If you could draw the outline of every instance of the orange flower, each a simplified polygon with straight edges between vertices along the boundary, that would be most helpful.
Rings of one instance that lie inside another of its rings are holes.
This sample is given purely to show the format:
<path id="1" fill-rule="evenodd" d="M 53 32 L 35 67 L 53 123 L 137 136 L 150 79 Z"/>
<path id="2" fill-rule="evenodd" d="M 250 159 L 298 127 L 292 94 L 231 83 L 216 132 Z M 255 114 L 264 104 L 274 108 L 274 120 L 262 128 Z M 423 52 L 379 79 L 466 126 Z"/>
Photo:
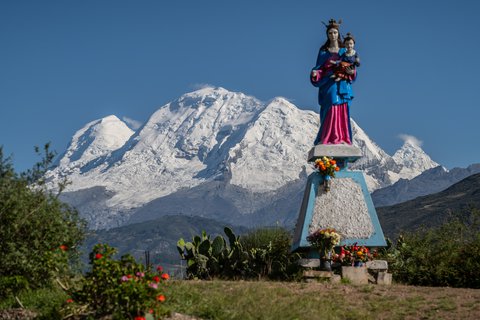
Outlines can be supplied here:
<path id="1" fill-rule="evenodd" d="M 336 161 L 332 159 L 331 161 L 330 159 L 330 163 L 333 164 L 331 165 L 336 164 Z"/>
<path id="2" fill-rule="evenodd" d="M 339 171 L 341 169 L 339 167 L 335 167 L 335 171 Z"/>
<path id="3" fill-rule="evenodd" d="M 162 274 L 161 278 L 165 280 L 168 280 L 169 279 L 169 275 L 167 273 L 163 273 L 165 274 Z"/>
<path id="4" fill-rule="evenodd" d="M 73 303 L 73 299 L 69 298 L 71 299 L 67 299 L 66 302 L 67 303 Z"/>
<path id="5" fill-rule="evenodd" d="M 68 249 L 69 248 L 65 245 L 60 245 L 59 248 L 63 251 L 67 251 Z"/>
<path id="6" fill-rule="evenodd" d="M 157 301 L 162 302 L 164 302 L 166 299 L 164 295 L 160 295 L 156 297 Z"/>

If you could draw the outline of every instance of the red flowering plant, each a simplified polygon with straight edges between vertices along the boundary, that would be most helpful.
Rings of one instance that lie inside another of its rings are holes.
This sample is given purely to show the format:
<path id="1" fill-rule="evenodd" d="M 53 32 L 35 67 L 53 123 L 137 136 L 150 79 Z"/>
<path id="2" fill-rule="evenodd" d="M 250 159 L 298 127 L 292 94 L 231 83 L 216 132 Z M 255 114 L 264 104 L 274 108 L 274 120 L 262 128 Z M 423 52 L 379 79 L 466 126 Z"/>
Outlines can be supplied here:
<path id="1" fill-rule="evenodd" d="M 342 246 L 339 254 L 334 255 L 334 260 L 340 263 L 345 266 L 360 266 L 368 261 L 373 260 L 373 255 L 367 247 L 363 246 L 359 246 L 355 243 L 354 245 L 348 246 Z"/>
<path id="2" fill-rule="evenodd" d="M 90 261 L 92 268 L 85 276 L 80 283 L 80 289 L 70 291 L 71 297 L 66 306 L 65 311 L 73 315 L 91 314 L 98 318 L 111 315 L 118 318 L 139 319 L 143 318 L 148 314 L 149 318 L 162 316 L 169 312 L 165 304 L 167 299 L 162 290 L 170 276 L 159 266 L 155 272 L 147 269 L 130 255 L 123 256 L 118 260 L 112 259 L 117 250 L 105 244 L 97 244 L 90 255 Z"/>

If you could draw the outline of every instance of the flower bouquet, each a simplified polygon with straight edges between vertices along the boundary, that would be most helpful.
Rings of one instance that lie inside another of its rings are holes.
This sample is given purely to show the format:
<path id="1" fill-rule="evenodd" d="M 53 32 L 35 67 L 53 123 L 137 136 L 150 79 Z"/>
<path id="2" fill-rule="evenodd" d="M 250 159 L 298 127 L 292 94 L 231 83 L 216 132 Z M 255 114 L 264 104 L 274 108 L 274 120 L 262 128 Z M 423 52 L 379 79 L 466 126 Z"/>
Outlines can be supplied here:
<path id="1" fill-rule="evenodd" d="M 373 260 L 373 256 L 368 248 L 364 246 L 358 246 L 355 244 L 351 246 L 345 246 L 341 247 L 340 253 L 333 258 L 340 263 L 345 266 L 361 266 L 368 261 Z"/>
<path id="2" fill-rule="evenodd" d="M 339 171 L 340 169 L 337 165 L 336 161 L 332 158 L 324 156 L 324 157 L 316 159 L 314 163 L 314 168 L 318 170 L 321 175 L 323 176 L 324 182 L 325 191 L 328 192 L 330 189 L 330 180 L 335 177 L 335 172 Z"/>
<path id="3" fill-rule="evenodd" d="M 307 237 L 307 241 L 309 241 L 312 246 L 318 249 L 320 257 L 321 265 L 321 269 L 330 271 L 330 254 L 334 247 L 340 243 L 341 235 L 337 233 L 335 229 L 331 228 L 326 228 L 324 229 L 319 229 L 314 232 Z"/>

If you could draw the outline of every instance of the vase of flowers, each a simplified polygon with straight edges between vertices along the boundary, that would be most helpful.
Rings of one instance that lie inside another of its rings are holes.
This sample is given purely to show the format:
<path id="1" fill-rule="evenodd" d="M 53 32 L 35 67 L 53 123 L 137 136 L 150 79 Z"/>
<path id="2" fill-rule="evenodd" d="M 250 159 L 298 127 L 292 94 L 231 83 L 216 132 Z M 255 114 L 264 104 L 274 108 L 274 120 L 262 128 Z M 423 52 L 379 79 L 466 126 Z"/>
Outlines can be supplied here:
<path id="1" fill-rule="evenodd" d="M 340 243 L 341 236 L 337 233 L 335 229 L 331 228 L 327 228 L 323 229 L 319 229 L 314 232 L 307 237 L 307 241 L 314 247 L 318 249 L 320 260 L 320 269 L 326 271 L 331 271 L 331 256 L 333 248 Z"/>
<path id="2" fill-rule="evenodd" d="M 341 169 L 337 166 L 336 160 L 332 158 L 324 156 L 324 157 L 316 159 L 314 163 L 314 168 L 322 175 L 323 179 L 324 190 L 327 192 L 330 191 L 331 185 L 331 179 L 335 177 L 335 172 L 337 172 Z"/>

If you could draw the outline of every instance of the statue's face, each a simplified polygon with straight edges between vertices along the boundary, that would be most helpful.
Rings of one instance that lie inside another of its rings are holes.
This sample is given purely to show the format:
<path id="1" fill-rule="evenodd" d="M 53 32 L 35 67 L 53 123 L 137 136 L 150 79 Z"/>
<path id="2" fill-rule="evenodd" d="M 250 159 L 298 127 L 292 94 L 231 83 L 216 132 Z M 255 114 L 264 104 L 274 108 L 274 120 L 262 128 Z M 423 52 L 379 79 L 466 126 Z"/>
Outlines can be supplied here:
<path id="1" fill-rule="evenodd" d="M 344 46 L 345 44 L 345 48 L 349 51 L 353 49 L 355 44 L 353 40 L 349 39 L 350 40 L 345 41 Z"/>
<path id="2" fill-rule="evenodd" d="M 333 41 L 337 41 L 338 40 L 338 36 L 339 34 L 337 29 L 333 28 L 329 30 L 328 31 L 328 37 L 331 42 Z"/>

